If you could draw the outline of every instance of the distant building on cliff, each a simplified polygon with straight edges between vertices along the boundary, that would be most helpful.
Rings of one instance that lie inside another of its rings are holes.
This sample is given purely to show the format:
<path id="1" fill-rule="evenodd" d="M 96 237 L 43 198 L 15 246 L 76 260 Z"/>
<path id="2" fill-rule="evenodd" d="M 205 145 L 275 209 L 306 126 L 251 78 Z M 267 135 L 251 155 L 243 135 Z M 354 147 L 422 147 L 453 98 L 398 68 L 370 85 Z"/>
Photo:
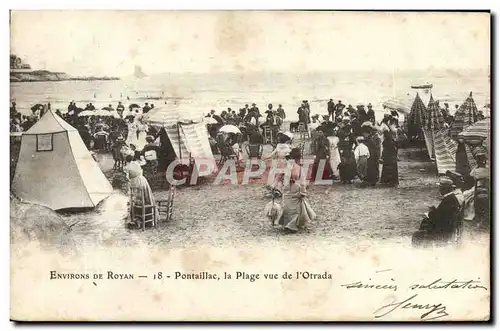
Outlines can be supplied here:
<path id="1" fill-rule="evenodd" d="M 32 72 L 32 69 L 30 65 L 22 62 L 22 59 L 14 54 L 10 54 L 10 72 L 13 73 L 28 73 Z"/>

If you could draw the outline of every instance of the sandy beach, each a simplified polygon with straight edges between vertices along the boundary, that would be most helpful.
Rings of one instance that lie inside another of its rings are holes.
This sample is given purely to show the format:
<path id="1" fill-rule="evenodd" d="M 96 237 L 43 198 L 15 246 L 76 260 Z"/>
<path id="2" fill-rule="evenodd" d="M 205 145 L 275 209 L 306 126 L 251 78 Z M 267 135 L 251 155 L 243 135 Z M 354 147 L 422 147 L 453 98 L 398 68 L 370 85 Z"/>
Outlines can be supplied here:
<path id="1" fill-rule="evenodd" d="M 412 234 L 418 227 L 423 215 L 430 206 L 439 204 L 440 198 L 436 183 L 435 165 L 426 159 L 426 151 L 413 148 L 400 150 L 399 172 L 401 185 L 397 188 L 378 187 L 374 188 L 362 188 L 357 184 L 309 185 L 308 190 L 311 205 L 318 215 L 317 219 L 304 230 L 296 234 L 284 234 L 281 229 L 272 226 L 264 214 L 264 207 L 271 199 L 262 182 L 252 181 L 245 185 L 233 185 L 227 182 L 212 186 L 213 178 L 205 178 L 205 183 L 194 186 L 181 186 L 176 189 L 173 219 L 169 222 L 160 222 L 157 229 L 131 230 L 125 228 L 124 224 L 128 211 L 127 207 L 128 197 L 118 190 L 99 205 L 94 211 L 74 214 L 57 214 L 51 211 L 46 212 L 60 218 L 72 229 L 61 238 L 68 236 L 73 239 L 79 249 L 102 245 L 109 246 L 144 246 L 155 248 L 176 248 L 209 245 L 217 247 L 246 245 L 251 242 L 269 245 L 288 242 L 292 245 L 307 245 L 315 241 L 331 241 L 347 246 L 356 245 L 363 241 L 380 244 L 389 243 L 410 247 Z M 97 154 L 99 165 L 111 182 L 115 172 L 110 154 Z M 466 225 L 465 240 L 479 240 L 472 226 Z M 14 226 L 20 222 L 16 217 L 16 210 L 20 208 L 18 203 L 13 203 L 11 219 Z M 167 190 L 154 190 L 156 199 L 166 199 Z M 266 146 L 264 155 L 270 153 L 272 147 Z"/>

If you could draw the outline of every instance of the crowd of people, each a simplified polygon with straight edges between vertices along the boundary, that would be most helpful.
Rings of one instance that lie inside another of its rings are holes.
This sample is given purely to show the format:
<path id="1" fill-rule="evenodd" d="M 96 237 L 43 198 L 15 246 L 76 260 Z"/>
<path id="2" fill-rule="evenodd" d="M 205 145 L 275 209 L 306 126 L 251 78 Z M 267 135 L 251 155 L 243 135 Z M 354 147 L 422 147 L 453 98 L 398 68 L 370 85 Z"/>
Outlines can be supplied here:
<path id="1" fill-rule="evenodd" d="M 285 229 L 296 231 L 315 218 L 315 214 L 307 201 L 305 178 L 313 182 L 320 180 L 337 180 L 344 184 L 352 184 L 357 178 L 361 183 L 360 187 L 374 187 L 378 183 L 393 187 L 399 185 L 398 164 L 398 143 L 407 138 L 399 119 L 399 112 L 384 108 L 382 120 L 376 121 L 376 113 L 371 104 L 354 106 L 330 99 L 323 115 L 311 115 L 309 102 L 305 99 L 297 109 L 298 122 L 289 122 L 288 131 L 285 125 L 286 114 L 281 104 L 276 109 L 272 104 L 268 105 L 264 118 L 256 104 L 246 105 L 237 112 L 229 108 L 218 115 L 213 109 L 205 117 L 214 119 L 207 124 L 210 144 L 215 152 L 222 152 L 226 146 L 241 158 L 241 148 L 243 141 L 251 145 L 272 144 L 273 152 L 262 159 L 273 159 L 279 162 L 294 161 L 290 182 L 284 182 L 284 176 L 278 175 L 272 187 L 273 193 L 283 197 L 283 206 L 276 219 Z M 148 202 L 155 202 L 148 181 L 156 180 L 156 173 L 165 170 L 176 157 L 175 152 L 165 129 L 148 126 L 142 119 L 144 114 L 155 107 L 146 103 L 142 108 L 135 104 L 128 105 L 128 113 L 120 101 L 114 109 L 111 104 L 103 109 L 110 113 L 91 116 L 96 110 L 92 102 L 81 109 L 72 101 L 66 113 L 55 112 L 77 130 L 88 149 L 98 152 L 113 152 L 114 168 L 123 171 L 130 181 L 140 186 L 146 194 Z M 474 186 L 444 179 L 440 179 L 444 198 L 442 204 L 430 211 L 414 239 L 415 243 L 433 235 L 448 238 L 452 227 L 448 222 L 448 213 L 457 210 L 455 205 L 462 205 L 464 193 L 469 196 L 472 188 L 474 197 L 486 187 L 484 165 L 480 156 L 486 153 L 476 153 L 479 166 L 468 176 L 460 175 L 461 180 L 473 178 Z M 10 109 L 11 121 L 11 132 L 25 132 L 41 118 L 52 105 L 34 105 L 31 115 L 21 115 L 13 102 Z M 310 137 L 310 154 L 314 156 L 310 177 L 301 176 L 303 170 L 304 144 L 293 148 L 294 136 L 292 132 L 298 132 L 302 135 Z M 488 211 L 482 198 L 476 204 L 478 218 L 485 217 Z M 218 130 L 224 125 L 235 125 L 238 129 L 237 133 L 223 134 Z M 447 123 L 451 125 L 453 118 L 446 103 L 442 111 Z"/>

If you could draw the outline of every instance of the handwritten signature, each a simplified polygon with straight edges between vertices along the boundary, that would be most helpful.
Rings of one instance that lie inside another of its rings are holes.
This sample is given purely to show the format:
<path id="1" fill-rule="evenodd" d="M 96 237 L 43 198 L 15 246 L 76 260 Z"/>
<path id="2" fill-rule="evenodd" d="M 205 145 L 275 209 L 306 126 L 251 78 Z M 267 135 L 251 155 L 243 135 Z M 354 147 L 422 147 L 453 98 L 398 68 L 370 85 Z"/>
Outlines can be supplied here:
<path id="1" fill-rule="evenodd" d="M 411 301 L 416 298 L 419 294 L 415 294 L 410 297 L 402 301 L 398 302 L 393 302 L 389 304 L 383 306 L 377 309 L 374 313 L 376 318 L 380 318 L 388 315 L 397 309 L 425 310 L 425 312 L 419 317 L 425 321 L 435 320 L 447 316 L 446 307 L 441 303 L 434 304 L 426 303 L 416 303 Z"/>

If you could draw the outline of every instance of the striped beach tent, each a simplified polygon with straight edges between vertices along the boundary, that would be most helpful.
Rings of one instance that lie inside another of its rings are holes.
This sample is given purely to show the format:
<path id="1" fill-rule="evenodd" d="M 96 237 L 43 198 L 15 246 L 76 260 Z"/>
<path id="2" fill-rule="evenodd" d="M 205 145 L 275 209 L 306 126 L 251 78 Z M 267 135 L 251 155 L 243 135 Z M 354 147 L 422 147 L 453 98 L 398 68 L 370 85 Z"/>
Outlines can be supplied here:
<path id="1" fill-rule="evenodd" d="M 424 126 L 423 124 L 422 129 L 424 136 L 425 142 L 429 156 L 430 159 L 433 160 L 435 159 L 435 152 L 434 147 L 433 136 L 432 132 L 428 127 L 427 122 L 429 115 L 429 108 L 434 104 L 434 100 L 432 94 L 433 93 L 431 93 L 428 105 L 424 117 Z"/>
<path id="2" fill-rule="evenodd" d="M 457 142 L 450 138 L 448 134 L 448 129 L 445 125 L 445 121 L 439 107 L 438 102 L 433 102 L 429 104 L 425 126 L 426 134 L 431 137 L 434 151 L 437 168 L 439 174 L 444 174 L 448 171 L 455 171 L 456 167 L 456 154 L 458 145 Z"/>
<path id="3" fill-rule="evenodd" d="M 454 116 L 454 120 L 450 128 L 450 136 L 456 139 L 459 133 L 463 131 L 464 128 L 471 125 L 478 121 L 479 115 L 477 107 L 472 96 L 472 91 L 467 98 L 457 111 Z"/>
<path id="4" fill-rule="evenodd" d="M 190 109 L 186 108 L 181 105 L 171 105 L 159 108 L 155 108 L 144 115 L 143 119 L 146 124 L 157 127 L 164 128 L 169 138 L 175 153 L 177 159 L 181 164 L 188 165 L 194 160 L 196 168 L 199 172 L 200 161 L 213 163 L 215 166 L 215 160 L 208 139 L 209 135 L 206 126 L 202 121 L 198 111 L 195 109 Z"/>
<path id="5" fill-rule="evenodd" d="M 408 135 L 408 137 L 417 137 L 421 136 L 422 128 L 425 123 L 425 118 L 426 108 L 423 102 L 418 93 L 417 93 L 415 98 L 410 109 L 410 112 L 406 119 L 406 124 Z"/>

